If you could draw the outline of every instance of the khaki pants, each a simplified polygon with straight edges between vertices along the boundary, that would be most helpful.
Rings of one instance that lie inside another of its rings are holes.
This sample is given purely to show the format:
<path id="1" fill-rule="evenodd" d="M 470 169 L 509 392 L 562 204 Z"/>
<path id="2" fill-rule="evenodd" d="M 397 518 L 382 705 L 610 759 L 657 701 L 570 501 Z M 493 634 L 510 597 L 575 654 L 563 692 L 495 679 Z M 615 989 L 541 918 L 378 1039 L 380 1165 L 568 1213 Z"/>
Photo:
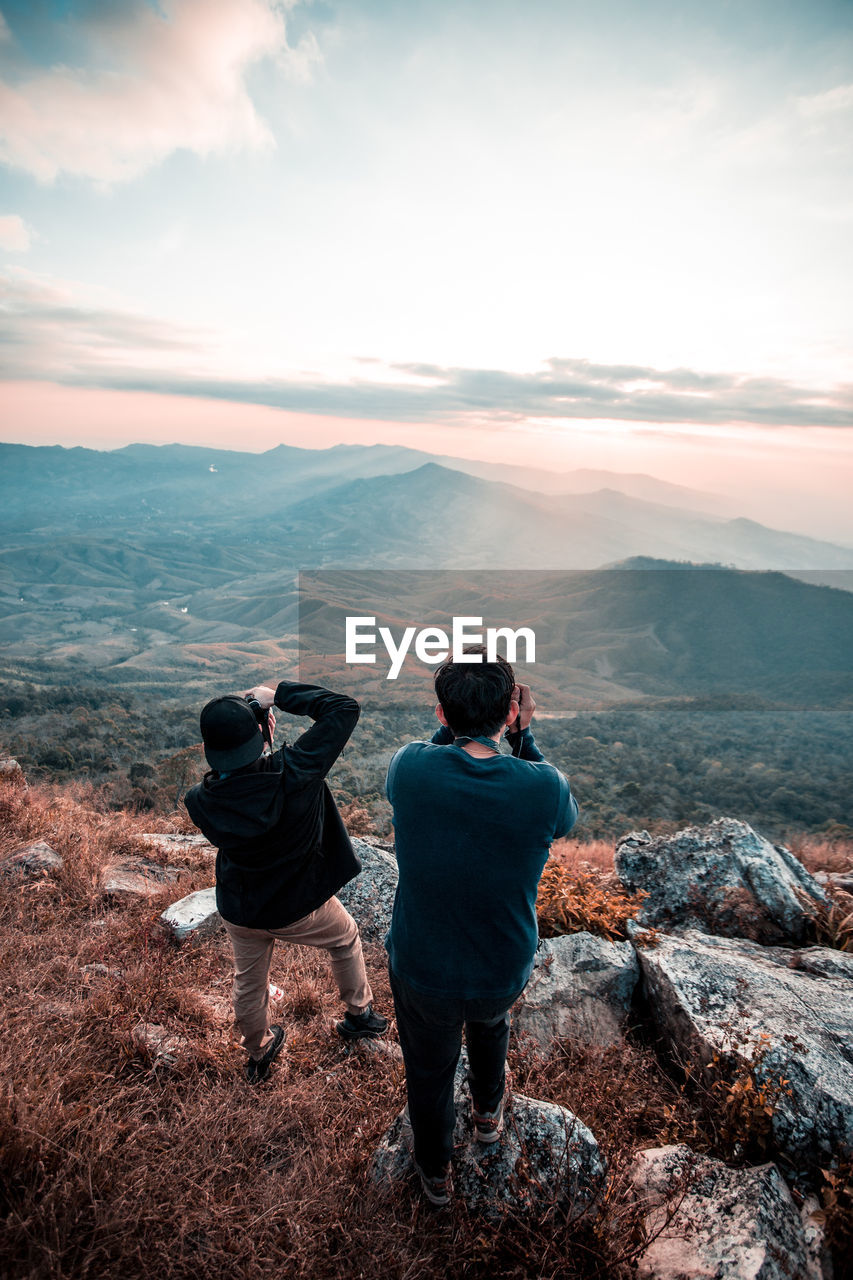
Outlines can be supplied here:
<path id="1" fill-rule="evenodd" d="M 254 929 L 223 922 L 233 947 L 235 968 L 233 990 L 234 1016 L 242 1036 L 242 1044 L 252 1058 L 260 1058 L 272 1040 L 268 1024 L 269 974 L 275 941 L 280 940 L 328 950 L 333 976 L 348 1011 L 359 1014 L 372 1002 L 373 994 L 366 975 L 359 932 L 356 923 L 336 897 L 332 897 L 318 909 L 288 926 L 278 929 Z"/>

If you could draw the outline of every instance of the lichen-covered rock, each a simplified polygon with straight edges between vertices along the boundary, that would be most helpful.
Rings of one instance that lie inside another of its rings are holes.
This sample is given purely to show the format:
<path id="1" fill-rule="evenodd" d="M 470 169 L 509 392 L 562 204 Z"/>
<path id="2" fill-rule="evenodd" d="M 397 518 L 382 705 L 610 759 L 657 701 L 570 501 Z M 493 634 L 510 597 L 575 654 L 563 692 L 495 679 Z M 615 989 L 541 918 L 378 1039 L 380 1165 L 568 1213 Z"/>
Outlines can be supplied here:
<path id="1" fill-rule="evenodd" d="M 638 1261 L 637 1275 L 648 1280 L 812 1280 L 819 1280 L 798 1211 L 775 1164 L 766 1164 L 756 1168 L 733 1169 L 710 1157 L 694 1155 L 686 1146 L 672 1146 L 638 1152 L 631 1170 L 633 1190 L 645 1208 L 645 1230 L 652 1238 Z"/>
<path id="2" fill-rule="evenodd" d="M 853 955 L 822 948 L 784 949 L 689 931 L 680 936 L 662 935 L 655 947 L 638 949 L 650 1010 L 662 1033 L 685 1056 L 708 1063 L 716 1053 L 747 1063 L 763 1048 L 767 1049 L 757 1070 L 759 1079 L 788 1082 L 778 1095 L 772 1121 L 774 1141 L 794 1162 L 814 1166 L 853 1151 Z"/>
<path id="3" fill-rule="evenodd" d="M 839 890 L 853 896 L 853 871 L 841 872 L 833 872 L 817 871 L 814 876 L 817 883 L 823 888 L 833 890 Z"/>
<path id="4" fill-rule="evenodd" d="M 161 864 L 150 859 L 130 856 L 103 868 L 101 886 L 104 894 L 113 897 L 141 897 L 148 898 L 158 895 L 166 884 L 174 883 L 180 877 L 181 869 Z"/>
<path id="5" fill-rule="evenodd" d="M 723 817 L 703 827 L 689 827 L 670 837 L 652 837 L 646 832 L 631 832 L 615 850 L 615 867 L 622 882 L 630 892 L 643 891 L 649 895 L 636 918 L 640 924 L 667 929 L 696 928 L 726 937 L 744 937 L 767 944 L 800 943 L 806 936 L 809 916 L 802 903 L 826 903 L 826 897 L 821 887 L 787 848 L 772 845 L 744 822 Z"/>
<path id="6" fill-rule="evenodd" d="M 352 838 L 352 844 L 362 864 L 362 872 L 340 890 L 337 896 L 356 921 L 363 939 L 372 942 L 382 942 L 390 926 L 392 912 L 398 877 L 396 860 L 390 852 L 376 847 L 361 838 Z"/>
<path id="7" fill-rule="evenodd" d="M 89 979 L 105 978 L 120 979 L 123 975 L 123 970 L 116 968 L 111 968 L 100 962 L 85 964 L 81 966 L 81 973 Z"/>
<path id="8" fill-rule="evenodd" d="M 216 906 L 215 888 L 211 887 L 190 894 L 169 906 L 160 916 L 163 926 L 167 928 L 176 941 L 183 941 L 188 938 L 201 939 L 214 933 L 222 927 L 222 921 Z"/>
<path id="9" fill-rule="evenodd" d="M 139 836 L 141 841 L 169 855 L 178 855 L 189 852 L 209 853 L 213 857 L 216 853 L 216 849 L 203 835 L 195 833 L 146 833 Z"/>
<path id="10" fill-rule="evenodd" d="M 131 1036 L 134 1047 L 156 1066 L 170 1067 L 189 1054 L 189 1043 L 186 1038 L 171 1032 L 162 1025 L 139 1022 L 133 1028 Z"/>
<path id="11" fill-rule="evenodd" d="M 0 875 L 23 879 L 29 878 L 58 871 L 63 867 L 63 858 L 46 841 L 37 841 L 18 847 L 0 859 Z"/>
<path id="12" fill-rule="evenodd" d="M 833 1280 L 834 1272 L 830 1248 L 827 1243 L 826 1215 L 816 1194 L 812 1192 L 805 1195 L 800 1210 L 800 1214 L 807 1254 L 810 1280 Z"/>
<path id="13" fill-rule="evenodd" d="M 573 1218 L 590 1208 L 603 1189 L 606 1165 L 591 1131 L 564 1107 L 514 1093 L 508 1101 L 503 1134 L 499 1142 L 489 1147 L 474 1140 L 469 1094 L 457 1075 L 453 1170 L 454 1195 L 462 1198 L 468 1209 L 495 1219 L 508 1210 L 529 1215 L 540 1215 L 552 1207 L 560 1207 Z M 403 1117 L 401 1113 L 387 1131 L 374 1156 L 370 1173 L 377 1183 L 402 1181 L 414 1173 L 414 1164 L 403 1138 Z"/>
<path id="14" fill-rule="evenodd" d="M 527 987 L 513 1013 L 515 1028 L 532 1036 L 544 1050 L 557 1037 L 568 1037 L 603 1046 L 619 1043 L 630 1008 L 633 992 L 639 978 L 639 964 L 633 946 L 627 942 L 611 942 L 583 931 L 542 941 L 538 948 L 534 969 Z"/>
<path id="15" fill-rule="evenodd" d="M 0 783 L 8 783 L 22 790 L 28 790 L 28 785 L 24 773 L 19 763 L 16 759 L 9 757 L 0 758 Z"/>

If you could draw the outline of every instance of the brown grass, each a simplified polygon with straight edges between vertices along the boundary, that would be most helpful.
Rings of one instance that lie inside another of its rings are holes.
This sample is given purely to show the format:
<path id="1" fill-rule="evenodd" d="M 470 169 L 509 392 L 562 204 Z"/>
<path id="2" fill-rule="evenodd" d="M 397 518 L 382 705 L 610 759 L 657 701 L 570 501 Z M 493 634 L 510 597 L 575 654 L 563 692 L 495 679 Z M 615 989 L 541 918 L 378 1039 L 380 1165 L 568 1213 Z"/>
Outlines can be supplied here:
<path id="1" fill-rule="evenodd" d="M 612 872 L 614 868 L 614 844 L 603 840 L 592 840 L 586 841 L 570 838 L 558 839 L 553 843 L 550 856 L 552 861 L 560 864 L 570 871 L 576 871 L 583 866 L 589 865 L 603 872 Z"/>
<path id="2" fill-rule="evenodd" d="M 784 842 L 811 873 L 822 871 L 830 873 L 853 873 L 853 845 L 846 839 L 835 839 L 804 834 L 795 834 Z"/>
<path id="3" fill-rule="evenodd" d="M 508 1215 L 493 1227 L 469 1216 L 462 1203 L 439 1215 L 423 1202 L 413 1182 L 384 1192 L 368 1178 L 372 1152 L 404 1101 L 403 1067 L 392 1058 L 343 1044 L 332 1029 L 340 1010 L 324 956 L 301 948 L 277 948 L 271 978 L 286 994 L 275 1013 L 288 1030 L 287 1046 L 268 1083 L 254 1090 L 245 1082 L 229 1008 L 231 957 L 223 935 L 178 949 L 159 932 L 156 916 L 176 892 L 167 885 L 154 901 L 105 903 L 98 886 L 98 869 L 118 854 L 138 850 L 138 835 L 156 825 L 152 818 L 103 812 L 93 791 L 59 792 L 0 787 L 0 853 L 25 840 L 46 839 L 67 860 L 61 874 L 20 883 L 0 879 L 0 963 L 5 1015 L 0 1054 L 0 1247 L 9 1280 L 98 1277 L 227 1280 L 303 1277 L 320 1280 L 379 1275 L 390 1279 L 515 1277 L 628 1279 L 643 1238 L 626 1173 L 634 1149 L 691 1132 L 690 1101 L 666 1075 L 652 1051 L 630 1041 L 608 1051 L 559 1041 L 548 1059 L 514 1036 L 509 1057 L 517 1090 L 565 1104 L 594 1130 L 612 1170 L 603 1217 L 568 1224 L 557 1215 L 545 1227 Z M 169 1067 L 134 1036 L 139 1023 L 155 1024 L 183 1042 Z M 378 1008 L 391 1012 L 383 952 L 365 947 Z M 213 873 L 207 856 L 187 853 L 181 893 L 210 883 Z M 183 825 L 163 818 L 161 830 Z"/>

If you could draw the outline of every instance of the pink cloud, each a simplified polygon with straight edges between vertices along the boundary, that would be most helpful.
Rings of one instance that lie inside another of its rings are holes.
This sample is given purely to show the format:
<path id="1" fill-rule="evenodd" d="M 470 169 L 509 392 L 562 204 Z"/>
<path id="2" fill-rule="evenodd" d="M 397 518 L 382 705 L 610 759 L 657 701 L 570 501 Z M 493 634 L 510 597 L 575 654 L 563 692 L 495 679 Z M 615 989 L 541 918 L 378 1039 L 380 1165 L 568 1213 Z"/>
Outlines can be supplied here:
<path id="1" fill-rule="evenodd" d="M 85 30 L 97 64 L 87 68 L 58 66 L 14 84 L 0 80 L 0 160 L 25 170 L 44 181 L 52 181 L 61 171 L 108 183 L 133 179 L 180 147 L 202 154 L 225 149 L 274 147 L 272 133 L 256 111 L 246 89 L 245 76 L 250 65 L 266 57 L 293 61 L 298 75 L 301 65 L 297 50 L 288 47 L 283 10 L 268 0 L 163 0 L 159 8 L 133 2 L 90 21 Z M 306 56 L 317 48 L 308 42 Z"/>
<path id="2" fill-rule="evenodd" d="M 32 234 L 24 219 L 17 215 L 2 215 L 0 219 L 0 247 L 8 251 L 19 252 L 25 252 L 29 250 L 31 242 Z"/>

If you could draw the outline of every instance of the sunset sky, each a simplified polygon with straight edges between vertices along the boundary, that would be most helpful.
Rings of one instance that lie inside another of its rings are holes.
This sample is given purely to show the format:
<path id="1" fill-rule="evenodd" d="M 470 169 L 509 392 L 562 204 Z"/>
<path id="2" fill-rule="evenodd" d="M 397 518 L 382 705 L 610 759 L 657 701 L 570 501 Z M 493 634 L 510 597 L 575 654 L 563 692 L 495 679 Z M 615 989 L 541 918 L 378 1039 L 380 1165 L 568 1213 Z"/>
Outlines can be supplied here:
<path id="1" fill-rule="evenodd" d="M 141 439 L 262 450 L 278 443 L 399 442 L 441 452 L 564 469 L 581 466 L 650 472 L 684 484 L 758 496 L 751 509 L 768 523 L 853 540 L 843 517 L 853 478 L 853 163 L 853 7 L 848 0 L 514 0 L 343 0 L 339 3 L 256 0 L 0 0 L 0 310 L 4 440 L 113 447 Z"/>

